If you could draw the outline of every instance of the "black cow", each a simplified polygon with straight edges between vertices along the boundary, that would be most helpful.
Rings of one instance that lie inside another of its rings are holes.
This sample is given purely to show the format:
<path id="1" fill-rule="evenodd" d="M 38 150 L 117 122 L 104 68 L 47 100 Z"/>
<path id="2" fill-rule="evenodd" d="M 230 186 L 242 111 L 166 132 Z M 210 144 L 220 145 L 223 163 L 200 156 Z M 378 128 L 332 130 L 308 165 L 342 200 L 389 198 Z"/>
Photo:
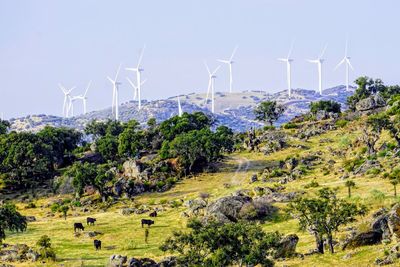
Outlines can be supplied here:
<path id="1" fill-rule="evenodd" d="M 94 240 L 94 246 L 96 250 L 101 250 L 101 241 L 99 240 Z"/>
<path id="2" fill-rule="evenodd" d="M 84 225 L 83 227 L 82 223 L 74 223 L 74 231 L 75 233 L 77 229 L 78 230 L 84 231 Z"/>
<path id="3" fill-rule="evenodd" d="M 87 225 L 94 225 L 97 220 L 95 218 L 87 217 Z"/>
<path id="4" fill-rule="evenodd" d="M 154 225 L 154 221 L 153 220 L 143 219 L 141 221 L 142 229 L 144 224 L 145 226 L 145 224 L 148 225 L 149 228 L 153 223 Z"/>
<path id="5" fill-rule="evenodd" d="M 157 215 L 157 211 L 154 211 L 150 213 L 149 216 L 152 217 L 157 217 L 158 213 Z"/>

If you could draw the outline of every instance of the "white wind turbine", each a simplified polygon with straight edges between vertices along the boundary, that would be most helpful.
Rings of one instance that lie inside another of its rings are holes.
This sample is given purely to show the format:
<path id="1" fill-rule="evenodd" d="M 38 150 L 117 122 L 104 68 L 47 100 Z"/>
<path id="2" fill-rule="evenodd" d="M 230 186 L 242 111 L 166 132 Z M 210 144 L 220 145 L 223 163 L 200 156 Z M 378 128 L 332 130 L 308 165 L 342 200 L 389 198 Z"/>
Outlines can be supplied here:
<path id="1" fill-rule="evenodd" d="M 206 68 L 209 75 L 209 81 L 208 86 L 206 100 L 206 104 L 208 101 L 209 95 L 211 92 L 212 108 L 212 113 L 214 113 L 215 109 L 215 95 L 214 97 L 215 91 L 215 79 L 217 78 L 216 73 L 219 69 L 222 66 L 218 66 L 212 73 L 210 70 L 206 62 L 204 62 Z"/>
<path id="2" fill-rule="evenodd" d="M 61 89 L 64 94 L 63 111 L 63 116 L 68 118 L 69 108 L 69 103 L 71 95 L 69 94 L 76 88 L 74 87 L 73 87 L 68 90 L 61 84 L 59 83 L 58 85 L 60 89 Z"/>
<path id="3" fill-rule="evenodd" d="M 335 70 L 339 68 L 342 64 L 345 64 L 346 70 L 346 91 L 349 91 L 349 66 L 354 72 L 354 69 L 350 62 L 350 58 L 347 53 L 348 53 L 348 42 L 346 39 L 345 53 L 344 57 L 338 64 L 335 68 Z"/>
<path id="4" fill-rule="evenodd" d="M 109 76 L 107 77 L 110 82 L 112 83 L 113 87 L 113 95 L 112 104 L 112 108 L 113 116 L 115 113 L 115 120 L 118 120 L 119 118 L 118 103 L 118 93 L 119 85 L 122 83 L 118 82 L 118 76 L 120 71 L 121 65 L 121 63 L 118 68 L 114 79 L 110 78 Z"/>
<path id="5" fill-rule="evenodd" d="M 180 99 L 179 95 L 177 98 L 178 106 L 178 115 L 181 116 L 182 116 L 183 113 L 180 100 Z"/>
<path id="6" fill-rule="evenodd" d="M 222 63 L 228 64 L 229 68 L 229 76 L 230 74 L 229 82 L 230 86 L 229 87 L 229 92 L 232 93 L 233 91 L 233 85 L 232 68 L 232 64 L 236 62 L 233 61 L 233 58 L 237 50 L 238 46 L 236 46 L 233 51 L 232 55 L 231 56 L 228 60 L 224 60 L 220 59 L 218 61 Z"/>
<path id="7" fill-rule="evenodd" d="M 126 70 L 136 72 L 136 76 L 137 82 L 135 87 L 134 85 L 134 90 L 138 92 L 134 94 L 137 96 L 138 100 L 138 108 L 140 111 L 141 107 L 141 87 L 144 83 L 145 81 L 142 82 L 141 79 L 141 73 L 145 70 L 141 67 L 141 63 L 143 55 L 145 48 L 145 46 L 144 46 L 139 57 L 138 63 L 136 67 L 134 68 L 126 68 Z M 130 80 L 130 82 L 133 87 L 133 84 Z"/>
<path id="8" fill-rule="evenodd" d="M 83 101 L 83 111 L 85 115 L 87 112 L 87 95 L 89 88 L 91 84 L 91 81 L 90 81 L 86 89 L 84 94 L 82 95 L 76 96 L 75 98 Z"/>
<path id="9" fill-rule="evenodd" d="M 289 99 L 291 96 L 291 81 L 292 83 L 291 76 L 291 64 L 294 60 L 290 58 L 292 52 L 293 46 L 293 41 L 289 51 L 288 56 L 285 58 L 280 58 L 277 60 L 284 62 L 286 62 L 287 70 L 287 79 L 288 89 L 288 93 Z"/>
<path id="10" fill-rule="evenodd" d="M 322 51 L 320 55 L 317 59 L 313 60 L 308 60 L 308 62 L 317 64 L 318 68 L 319 87 L 319 94 L 322 95 L 323 88 L 322 81 L 322 63 L 326 60 L 322 58 L 324 57 L 323 56 L 327 47 L 327 45 L 326 44 Z"/>
<path id="11" fill-rule="evenodd" d="M 134 98 L 132 99 L 136 100 L 138 95 L 138 90 L 139 90 L 137 86 L 135 85 L 133 81 L 128 78 L 126 78 L 127 80 L 134 90 Z M 145 80 L 141 82 L 141 86 L 142 85 L 147 81 Z"/>

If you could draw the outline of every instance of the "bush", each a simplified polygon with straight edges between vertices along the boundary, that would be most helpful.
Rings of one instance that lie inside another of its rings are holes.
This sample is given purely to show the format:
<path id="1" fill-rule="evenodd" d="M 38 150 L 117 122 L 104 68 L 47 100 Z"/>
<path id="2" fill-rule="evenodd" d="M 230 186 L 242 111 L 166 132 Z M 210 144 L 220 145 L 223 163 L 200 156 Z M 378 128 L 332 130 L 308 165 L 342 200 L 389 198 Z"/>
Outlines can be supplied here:
<path id="1" fill-rule="evenodd" d="M 335 124 L 337 127 L 341 128 L 345 127 L 348 123 L 348 121 L 343 119 L 339 119 L 341 120 L 337 120 Z"/>
<path id="2" fill-rule="evenodd" d="M 282 128 L 287 129 L 294 129 L 298 128 L 298 125 L 294 123 L 289 122 L 284 124 L 283 123 Z"/>
<path id="3" fill-rule="evenodd" d="M 25 208 L 27 209 L 31 209 L 36 208 L 36 204 L 34 202 L 30 202 L 30 204 L 29 202 Z"/>
<path id="4" fill-rule="evenodd" d="M 319 183 L 316 181 L 314 180 L 304 186 L 306 188 L 314 188 L 319 186 Z"/>
<path id="5" fill-rule="evenodd" d="M 37 242 L 36 244 L 38 248 L 39 257 L 44 260 L 49 259 L 54 261 L 56 258 L 56 254 L 54 250 L 51 246 L 51 242 L 50 238 L 46 235 L 43 235 Z"/>

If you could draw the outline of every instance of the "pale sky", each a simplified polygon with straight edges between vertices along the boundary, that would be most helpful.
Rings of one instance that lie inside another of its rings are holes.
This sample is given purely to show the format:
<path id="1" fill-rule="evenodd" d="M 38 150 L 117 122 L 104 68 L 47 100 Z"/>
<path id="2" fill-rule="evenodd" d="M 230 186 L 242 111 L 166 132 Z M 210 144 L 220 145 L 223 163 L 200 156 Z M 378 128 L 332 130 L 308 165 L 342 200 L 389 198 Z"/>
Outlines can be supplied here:
<path id="1" fill-rule="evenodd" d="M 286 88 L 285 65 L 276 59 L 287 55 L 291 42 L 295 40 L 292 56 L 293 60 L 293 88 L 317 89 L 317 67 L 305 60 L 317 57 L 327 42 L 328 46 L 325 56 L 324 77 L 325 88 L 344 84 L 344 68 L 332 70 L 344 55 L 346 36 L 349 35 L 349 52 L 355 71 L 351 73 L 351 81 L 361 75 L 381 78 L 388 84 L 399 83 L 398 75 L 400 67 L 400 40 L 398 14 L 400 10 L 400 1 L 396 0 L 218 0 L 140 0 L 108 0 L 0 0 L 0 110 L 6 118 L 23 116 L 29 114 L 44 114 L 62 115 L 63 94 L 56 85 L 60 82 L 67 87 L 77 86 L 74 94 L 81 94 L 89 80 L 93 81 L 88 97 L 88 111 L 105 108 L 111 106 L 112 88 L 106 76 L 113 76 L 120 62 L 126 67 L 135 66 L 141 47 L 147 44 L 143 59 L 144 77 L 147 81 L 143 88 L 142 95 L 145 99 L 156 99 L 194 92 L 203 92 L 207 89 L 208 75 L 203 64 L 205 58 L 213 68 L 218 65 L 216 59 L 229 57 L 234 47 L 240 45 L 235 58 L 234 73 L 234 87 L 235 91 L 252 90 L 263 90 L 275 92 Z M 121 75 L 120 103 L 133 99 L 133 91 L 125 79 L 130 73 L 123 71 Z M 216 91 L 228 91 L 228 68 L 223 65 L 217 75 Z M 75 113 L 81 112 L 81 106 L 76 104 Z"/>

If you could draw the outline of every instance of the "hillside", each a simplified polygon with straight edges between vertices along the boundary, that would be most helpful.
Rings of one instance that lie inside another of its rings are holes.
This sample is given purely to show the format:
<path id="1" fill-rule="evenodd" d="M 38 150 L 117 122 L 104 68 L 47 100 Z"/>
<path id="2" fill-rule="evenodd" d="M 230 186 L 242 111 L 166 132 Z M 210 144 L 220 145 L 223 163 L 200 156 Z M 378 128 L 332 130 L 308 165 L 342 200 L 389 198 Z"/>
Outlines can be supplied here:
<path id="1" fill-rule="evenodd" d="M 38 221 L 29 223 L 28 231 L 21 233 L 10 233 L 5 241 L 12 244 L 23 242 L 32 246 L 41 235 L 51 233 L 52 244 L 56 249 L 59 262 L 45 266 L 105 266 L 111 254 L 119 254 L 131 257 L 148 257 L 160 260 L 166 255 L 158 249 L 161 243 L 175 230 L 184 229 L 187 221 L 182 214 L 189 209 L 186 205 L 174 205 L 198 198 L 200 193 L 209 193 L 211 202 L 240 190 L 247 190 L 248 194 L 253 195 L 261 188 L 271 188 L 282 185 L 281 195 L 293 192 L 303 192 L 308 196 L 314 196 L 317 190 L 323 187 L 337 188 L 338 196 L 355 203 L 363 203 L 369 207 L 368 214 L 353 223 L 341 228 L 335 239 L 341 242 L 353 230 L 366 231 L 373 220 L 372 214 L 380 208 L 390 208 L 391 204 L 398 203 L 398 198 L 393 197 L 393 187 L 388 180 L 383 179 L 383 173 L 399 162 L 384 145 L 392 140 L 385 133 L 375 147 L 381 147 L 376 160 L 381 166 L 378 173 L 369 167 L 363 171 L 355 171 L 362 163 L 351 170 L 346 168 L 349 161 L 353 161 L 365 153 L 362 145 L 358 145 L 358 138 L 361 134 L 360 127 L 365 121 L 365 117 L 341 127 L 334 127 L 330 131 L 322 126 L 326 124 L 335 125 L 331 120 L 315 123 L 304 123 L 300 129 L 282 130 L 288 138 L 287 146 L 279 151 L 268 153 L 243 151 L 227 155 L 217 166 L 217 172 L 202 173 L 178 182 L 171 190 L 160 193 L 148 193 L 135 197 L 134 202 L 124 198 L 110 207 L 100 206 L 77 207 L 70 211 L 65 221 L 60 215 L 52 216 L 49 210 L 49 204 L 61 198 L 70 198 L 69 194 L 34 200 L 27 194 L 18 196 L 25 201 L 17 205 L 24 215 L 35 216 Z M 312 255 L 302 258 L 296 257 L 276 262 L 276 266 L 372 266 L 377 257 L 382 257 L 395 243 L 394 239 L 391 243 L 342 250 L 338 247 L 335 254 Z M 286 217 L 284 210 L 286 201 L 277 201 L 273 204 L 280 209 L 278 213 L 264 222 L 261 227 L 267 232 L 278 231 L 284 234 L 296 234 L 300 238 L 296 250 L 299 254 L 306 254 L 315 247 L 314 237 L 307 232 L 299 231 L 297 220 Z M 286 180 L 285 176 L 274 176 L 270 174 L 271 167 L 282 161 L 288 163 L 288 157 L 294 157 L 298 159 L 313 159 L 306 171 L 294 179 Z M 158 208 L 161 213 L 150 230 L 149 243 L 144 243 L 144 231 L 140 225 L 140 219 L 147 218 L 147 214 L 121 215 L 120 210 L 129 207 L 147 207 L 152 210 Z M 102 233 L 101 238 L 104 248 L 100 251 L 93 251 L 92 238 L 84 236 L 74 236 L 72 226 L 74 222 L 85 222 L 87 215 L 98 219 L 97 226 L 87 226 L 87 231 L 98 231 Z M 351 198 L 347 198 L 347 189 L 344 185 L 346 180 L 351 178 L 356 184 Z M 321 129 L 308 139 L 299 138 L 299 134 L 310 129 Z M 35 201 L 36 208 L 26 208 L 27 203 Z M 251 182 L 250 178 L 256 173 L 258 177 L 257 181 Z M 15 265 L 18 266 L 34 266 L 30 262 Z M 262 143 L 261 151 L 266 143 Z M 312 181 L 315 185 L 310 187 Z"/>
<path id="2" fill-rule="evenodd" d="M 344 109 L 346 108 L 346 100 L 348 96 L 352 95 L 353 91 L 347 92 L 343 85 L 324 90 L 323 97 L 311 90 L 299 89 L 293 90 L 292 97 L 288 99 L 286 90 L 273 94 L 268 94 L 263 91 L 247 91 L 239 93 L 227 93 L 217 92 L 215 99 L 216 106 L 214 115 L 210 111 L 210 99 L 206 105 L 205 101 L 206 95 L 193 93 L 181 97 L 182 111 L 191 113 L 195 111 L 201 111 L 215 118 L 217 125 L 225 125 L 238 132 L 247 130 L 253 127 L 259 127 L 263 125 L 254 120 L 253 108 L 259 103 L 266 100 L 274 100 L 286 106 L 286 110 L 284 114 L 277 123 L 280 124 L 288 121 L 298 115 L 306 113 L 308 110 L 310 102 L 321 100 L 333 100 L 341 104 Z M 93 120 L 104 120 L 112 118 L 111 108 L 91 112 L 85 115 L 80 115 L 69 119 L 50 115 L 32 115 L 21 118 L 11 119 L 11 130 L 22 131 L 30 131 L 37 132 L 45 126 L 49 125 L 57 127 L 64 126 L 82 130 L 87 123 Z M 151 118 L 155 118 L 160 122 L 178 114 L 178 106 L 176 97 L 172 97 L 165 100 L 145 101 L 141 110 L 137 111 L 137 103 L 133 101 L 125 103 L 120 106 L 120 119 L 125 122 L 134 119 L 144 125 Z"/>

